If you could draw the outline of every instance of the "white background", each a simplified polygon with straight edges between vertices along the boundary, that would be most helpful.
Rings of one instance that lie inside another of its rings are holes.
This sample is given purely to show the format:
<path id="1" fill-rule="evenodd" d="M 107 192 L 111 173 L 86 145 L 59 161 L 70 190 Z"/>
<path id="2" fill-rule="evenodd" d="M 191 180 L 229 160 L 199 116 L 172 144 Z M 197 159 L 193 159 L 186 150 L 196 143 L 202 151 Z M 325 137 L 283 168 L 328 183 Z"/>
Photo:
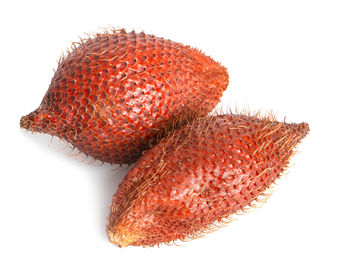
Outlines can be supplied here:
<path id="1" fill-rule="evenodd" d="M 1 108 L 0 241 L 0 268 L 324 268 L 350 268 L 349 256 L 350 244 L 349 198 L 350 187 L 349 104 L 350 76 L 350 14 L 349 1 L 310 1 L 306 0 L 282 1 L 126 1 L 2 1 L 0 8 L 1 31 L 0 54 Z M 34 110 L 40 103 L 48 87 L 60 53 L 85 32 L 95 32 L 110 26 L 133 29 L 178 41 L 201 49 L 228 68 L 230 76 L 230 84 L 222 99 L 224 107 L 250 108 L 251 110 L 274 111 L 280 119 L 297 122 L 308 121 L 312 131 L 299 148 L 300 153 L 293 160 L 294 165 L 287 176 L 277 184 L 277 189 L 262 208 L 246 214 L 226 227 L 203 238 L 176 246 L 155 248 L 118 248 L 109 243 L 104 229 L 112 195 L 129 168 L 108 165 L 88 164 L 81 155 L 73 158 L 64 143 L 45 135 L 34 135 L 19 129 L 20 117 Z"/>

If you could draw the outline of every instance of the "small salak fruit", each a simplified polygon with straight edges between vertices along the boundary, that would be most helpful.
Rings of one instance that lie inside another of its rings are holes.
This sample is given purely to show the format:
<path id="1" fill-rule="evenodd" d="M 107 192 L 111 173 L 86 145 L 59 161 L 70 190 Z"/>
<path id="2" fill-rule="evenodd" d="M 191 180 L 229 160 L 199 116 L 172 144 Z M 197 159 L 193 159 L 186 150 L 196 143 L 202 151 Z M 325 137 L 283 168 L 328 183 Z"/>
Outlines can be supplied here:
<path id="1" fill-rule="evenodd" d="M 226 68 L 196 49 L 168 40 L 143 33 L 127 32 L 123 30 L 113 30 L 87 39 L 78 44 L 74 43 L 72 48 L 60 62 L 47 92 L 38 108 L 28 115 L 21 118 L 20 126 L 28 130 L 53 135 L 65 140 L 87 155 L 104 162 L 117 163 L 134 163 L 144 150 L 149 147 L 151 140 L 161 136 L 167 126 L 185 115 L 195 112 L 206 114 L 212 110 L 219 101 L 228 84 L 228 74 Z"/>
<path id="2" fill-rule="evenodd" d="M 308 123 L 292 124 L 277 121 L 270 117 L 262 117 L 242 115 L 227 115 L 200 117 L 165 137 L 153 148 L 146 151 L 136 164 L 123 180 L 113 198 L 107 226 L 107 233 L 111 242 L 120 246 L 152 246 L 177 240 L 187 240 L 203 234 L 225 221 L 233 214 L 250 206 L 270 187 L 286 168 L 296 146 L 309 132 Z"/>

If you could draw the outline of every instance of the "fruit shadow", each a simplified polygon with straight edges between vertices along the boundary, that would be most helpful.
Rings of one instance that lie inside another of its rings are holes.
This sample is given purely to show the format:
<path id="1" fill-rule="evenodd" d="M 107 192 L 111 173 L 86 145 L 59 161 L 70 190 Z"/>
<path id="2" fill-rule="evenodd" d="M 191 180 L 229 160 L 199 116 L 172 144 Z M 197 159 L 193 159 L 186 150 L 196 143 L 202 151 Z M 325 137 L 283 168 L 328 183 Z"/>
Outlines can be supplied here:
<path id="1" fill-rule="evenodd" d="M 88 180 L 94 190 L 91 194 L 92 201 L 97 201 L 93 208 L 98 212 L 92 213 L 96 216 L 99 232 L 104 240 L 108 240 L 105 231 L 107 222 L 107 218 L 109 214 L 109 209 L 113 196 L 122 180 L 130 169 L 134 166 L 134 164 L 128 165 L 125 164 L 121 165 L 113 165 L 96 160 L 81 153 L 77 149 L 73 149 L 71 145 L 58 138 L 50 136 L 46 134 L 32 133 L 22 130 L 21 130 L 23 137 L 27 138 L 41 151 L 45 151 L 45 155 L 48 154 L 70 165 L 76 161 L 77 166 L 83 171 L 83 176 L 87 175 L 86 181 Z"/>
<path id="2" fill-rule="evenodd" d="M 98 167 L 90 166 L 89 169 L 92 175 L 91 179 L 96 187 L 94 188 L 96 189 L 95 198 L 97 201 L 96 207 L 98 212 L 95 213 L 98 219 L 97 225 L 100 232 L 104 240 L 108 240 L 106 235 L 106 231 L 107 217 L 109 216 L 112 199 L 119 185 L 127 173 L 134 165 L 121 165 L 100 164 Z"/>

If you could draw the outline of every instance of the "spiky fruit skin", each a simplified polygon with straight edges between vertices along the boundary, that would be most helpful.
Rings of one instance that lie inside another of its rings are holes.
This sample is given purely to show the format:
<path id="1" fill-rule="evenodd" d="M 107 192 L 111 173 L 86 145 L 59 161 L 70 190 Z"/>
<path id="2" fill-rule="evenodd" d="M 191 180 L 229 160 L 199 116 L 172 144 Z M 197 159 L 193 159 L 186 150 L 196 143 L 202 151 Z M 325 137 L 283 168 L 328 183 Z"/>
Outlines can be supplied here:
<path id="1" fill-rule="evenodd" d="M 190 239 L 210 230 L 215 223 L 220 223 L 236 212 L 247 207 L 261 195 L 279 177 L 286 167 L 295 147 L 308 132 L 309 128 L 307 123 L 295 124 L 289 124 L 265 118 L 260 118 L 242 115 L 220 115 L 216 116 L 198 118 L 160 141 L 158 145 L 144 153 L 135 166 L 124 178 L 113 198 L 107 229 L 111 242 L 123 246 L 131 245 L 138 246 L 151 246 L 176 240 Z"/>
<path id="2" fill-rule="evenodd" d="M 189 111 L 205 114 L 212 110 L 218 102 L 228 83 L 228 73 L 224 67 L 197 50 L 172 41 L 150 35 L 121 30 L 97 35 L 81 43 L 62 59 L 39 108 L 21 119 L 20 126 L 31 131 L 45 133 L 64 139 L 82 152 L 99 160 L 112 163 L 131 163 L 137 160 L 143 150 L 149 147 L 150 141 L 161 135 L 162 130 L 179 118 L 186 116 Z"/>

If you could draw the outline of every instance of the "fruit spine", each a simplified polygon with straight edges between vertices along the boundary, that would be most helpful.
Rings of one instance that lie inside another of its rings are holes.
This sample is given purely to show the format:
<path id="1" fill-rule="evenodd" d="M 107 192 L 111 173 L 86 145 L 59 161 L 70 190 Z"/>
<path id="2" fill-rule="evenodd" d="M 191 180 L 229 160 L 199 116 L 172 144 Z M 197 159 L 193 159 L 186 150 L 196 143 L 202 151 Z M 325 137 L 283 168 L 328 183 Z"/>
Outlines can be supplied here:
<path id="1" fill-rule="evenodd" d="M 205 114 L 212 110 L 218 102 L 228 83 L 228 74 L 225 68 L 199 51 L 175 42 L 143 33 L 127 32 L 123 30 L 114 30 L 86 39 L 77 45 L 61 59 L 47 92 L 38 108 L 28 115 L 21 118 L 20 125 L 27 130 L 45 133 L 56 136 L 68 142 L 85 154 L 104 162 L 117 163 L 130 163 L 136 161 L 143 151 L 158 137 L 163 135 L 165 128 L 191 112 Z"/>
<path id="2" fill-rule="evenodd" d="M 228 114 L 215 116 L 200 117 L 162 139 L 159 144 L 144 153 L 135 166 L 124 178 L 113 198 L 107 227 L 107 231 L 110 241 L 120 246 L 134 245 L 139 246 L 151 246 L 163 243 L 168 243 L 177 239 L 184 240 L 194 238 L 211 229 L 212 225 L 225 221 L 229 216 L 250 205 L 283 173 L 296 146 L 308 134 L 309 128 L 308 123 L 294 124 L 289 124 L 266 117 L 259 118 L 254 116 Z"/>

